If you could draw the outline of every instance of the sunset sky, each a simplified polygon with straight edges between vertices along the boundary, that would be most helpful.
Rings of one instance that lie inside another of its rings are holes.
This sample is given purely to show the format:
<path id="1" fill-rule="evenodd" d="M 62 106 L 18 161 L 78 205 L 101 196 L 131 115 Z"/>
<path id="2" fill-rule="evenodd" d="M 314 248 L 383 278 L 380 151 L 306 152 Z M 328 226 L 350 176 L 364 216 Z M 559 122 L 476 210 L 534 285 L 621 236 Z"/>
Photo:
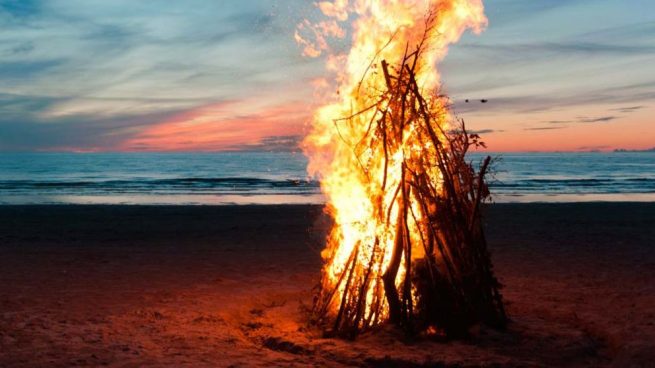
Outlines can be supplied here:
<path id="1" fill-rule="evenodd" d="M 311 0 L 195 0 L 191 1 L 129 0 L 0 0 L 0 151 L 181 151 L 254 150 L 282 151 L 292 149 L 307 129 L 315 102 L 315 81 L 324 76 L 323 60 L 304 58 L 293 36 L 297 23 L 320 14 Z M 446 92 L 451 96 L 456 114 L 466 120 L 468 127 L 481 133 L 492 151 L 527 151 L 641 149 L 655 147 L 655 6 L 652 0 L 485 0 L 489 28 L 479 36 L 468 34 L 452 49 L 440 67 Z"/>

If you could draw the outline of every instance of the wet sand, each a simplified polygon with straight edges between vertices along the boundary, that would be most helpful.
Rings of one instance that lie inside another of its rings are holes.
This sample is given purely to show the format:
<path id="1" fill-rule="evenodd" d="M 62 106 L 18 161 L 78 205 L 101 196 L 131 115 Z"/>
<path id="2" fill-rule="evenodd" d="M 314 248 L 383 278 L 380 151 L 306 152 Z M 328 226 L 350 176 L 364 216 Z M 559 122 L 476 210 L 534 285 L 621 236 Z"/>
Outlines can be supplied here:
<path id="1" fill-rule="evenodd" d="M 312 289 L 319 277 L 321 243 L 329 223 L 318 206 L 225 206 L 203 207 L 181 206 L 0 206 L 0 367 L 141 366 L 237 367 L 306 366 L 539 366 L 652 366 L 655 356 L 655 203 L 575 203 L 567 204 L 496 204 L 487 210 L 488 237 L 498 277 L 505 286 L 503 292 L 512 321 L 507 332 L 481 328 L 467 341 L 409 341 L 389 327 L 351 342 L 324 338 L 306 324 L 305 307 L 311 303 Z"/>

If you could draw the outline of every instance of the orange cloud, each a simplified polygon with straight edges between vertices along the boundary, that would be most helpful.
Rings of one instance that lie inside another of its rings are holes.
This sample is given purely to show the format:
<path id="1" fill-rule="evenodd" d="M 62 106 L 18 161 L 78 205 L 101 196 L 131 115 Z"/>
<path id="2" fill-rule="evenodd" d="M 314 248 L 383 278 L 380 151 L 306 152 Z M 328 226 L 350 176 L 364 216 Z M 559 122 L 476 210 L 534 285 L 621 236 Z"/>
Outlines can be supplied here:
<path id="1" fill-rule="evenodd" d="M 163 122 L 156 124 L 121 144 L 120 149 L 127 151 L 224 151 L 237 150 L 250 146 L 260 146 L 272 137 L 286 137 L 303 134 L 305 124 L 311 116 L 311 106 L 303 102 L 296 101 L 273 105 L 263 104 L 255 99 L 250 100 L 222 102 L 194 109 L 177 115 Z"/>

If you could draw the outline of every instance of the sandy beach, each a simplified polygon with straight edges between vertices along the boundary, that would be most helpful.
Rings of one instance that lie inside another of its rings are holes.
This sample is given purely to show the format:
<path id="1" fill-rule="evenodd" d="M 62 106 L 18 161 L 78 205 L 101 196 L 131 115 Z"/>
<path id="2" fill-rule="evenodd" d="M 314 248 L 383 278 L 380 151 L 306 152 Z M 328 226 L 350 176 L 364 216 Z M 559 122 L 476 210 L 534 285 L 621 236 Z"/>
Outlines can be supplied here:
<path id="1" fill-rule="evenodd" d="M 511 320 L 507 332 L 480 327 L 465 341 L 409 340 L 389 327 L 361 337 L 354 342 L 324 338 L 306 322 L 305 310 L 312 300 L 312 288 L 318 280 L 321 263 L 319 255 L 329 223 L 320 206 L 0 206 L 0 367 L 142 366 L 235 367 L 374 366 L 395 367 L 554 366 L 649 367 L 655 358 L 655 203 L 572 203 L 568 204 L 495 204 L 486 210 L 488 240 Z"/>

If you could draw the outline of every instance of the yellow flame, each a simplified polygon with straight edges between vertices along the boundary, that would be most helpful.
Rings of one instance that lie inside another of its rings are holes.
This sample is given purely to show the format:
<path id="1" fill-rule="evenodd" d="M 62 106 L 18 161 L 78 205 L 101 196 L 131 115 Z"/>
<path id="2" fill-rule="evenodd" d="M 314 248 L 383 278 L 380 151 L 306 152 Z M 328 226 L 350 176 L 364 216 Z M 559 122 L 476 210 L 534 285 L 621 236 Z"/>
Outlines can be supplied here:
<path id="1" fill-rule="evenodd" d="M 403 145 L 388 154 L 388 179 L 383 184 L 384 169 L 382 145 L 371 145 L 369 139 L 380 139 L 366 133 L 371 121 L 379 117 L 375 109 L 366 110 L 376 103 L 381 91 L 386 90 L 386 80 L 378 65 L 384 60 L 392 67 L 401 63 L 407 52 L 412 52 L 423 42 L 423 52 L 416 69 L 416 81 L 426 91 L 437 90 L 440 78 L 436 64 L 445 57 L 448 45 L 457 41 L 468 27 L 478 33 L 486 24 L 482 0 L 337 0 L 319 2 L 318 6 L 329 20 L 318 24 L 303 23 L 298 30 L 317 36 L 315 42 L 308 41 L 297 31 L 296 38 L 305 49 L 305 55 L 314 56 L 327 52 L 328 70 L 337 71 L 338 97 L 315 112 L 312 129 L 304 142 L 304 150 L 309 159 L 308 173 L 321 177 L 321 187 L 327 198 L 335 224 L 329 236 L 327 246 L 322 254 L 326 262 L 323 274 L 324 287 L 334 287 L 345 269 L 356 247 L 357 263 L 363 268 L 372 263 L 375 282 L 371 282 L 365 292 L 369 309 L 380 278 L 388 266 L 397 234 L 396 225 L 400 205 L 398 196 L 390 188 L 399 187 L 402 161 L 409 155 L 420 155 L 428 143 L 419 141 L 410 129 L 404 133 Z M 347 27 L 352 31 L 352 46 L 347 55 L 336 55 L 330 48 L 328 39 L 343 36 Z M 411 242 L 417 244 L 423 215 L 418 203 L 409 203 L 419 219 L 409 221 Z M 430 109 L 439 116 L 438 123 L 446 125 L 448 114 L 444 101 L 438 101 Z M 337 309 L 344 290 L 339 289 L 331 307 Z M 440 182 L 440 173 L 435 169 L 430 174 L 434 183 Z M 395 282 L 400 283 L 405 273 L 403 261 Z M 421 256 L 421 249 L 412 250 L 412 258 Z M 354 19 L 350 28 L 342 24 L 349 19 Z M 387 307 L 382 306 L 382 314 L 388 313 Z"/>

